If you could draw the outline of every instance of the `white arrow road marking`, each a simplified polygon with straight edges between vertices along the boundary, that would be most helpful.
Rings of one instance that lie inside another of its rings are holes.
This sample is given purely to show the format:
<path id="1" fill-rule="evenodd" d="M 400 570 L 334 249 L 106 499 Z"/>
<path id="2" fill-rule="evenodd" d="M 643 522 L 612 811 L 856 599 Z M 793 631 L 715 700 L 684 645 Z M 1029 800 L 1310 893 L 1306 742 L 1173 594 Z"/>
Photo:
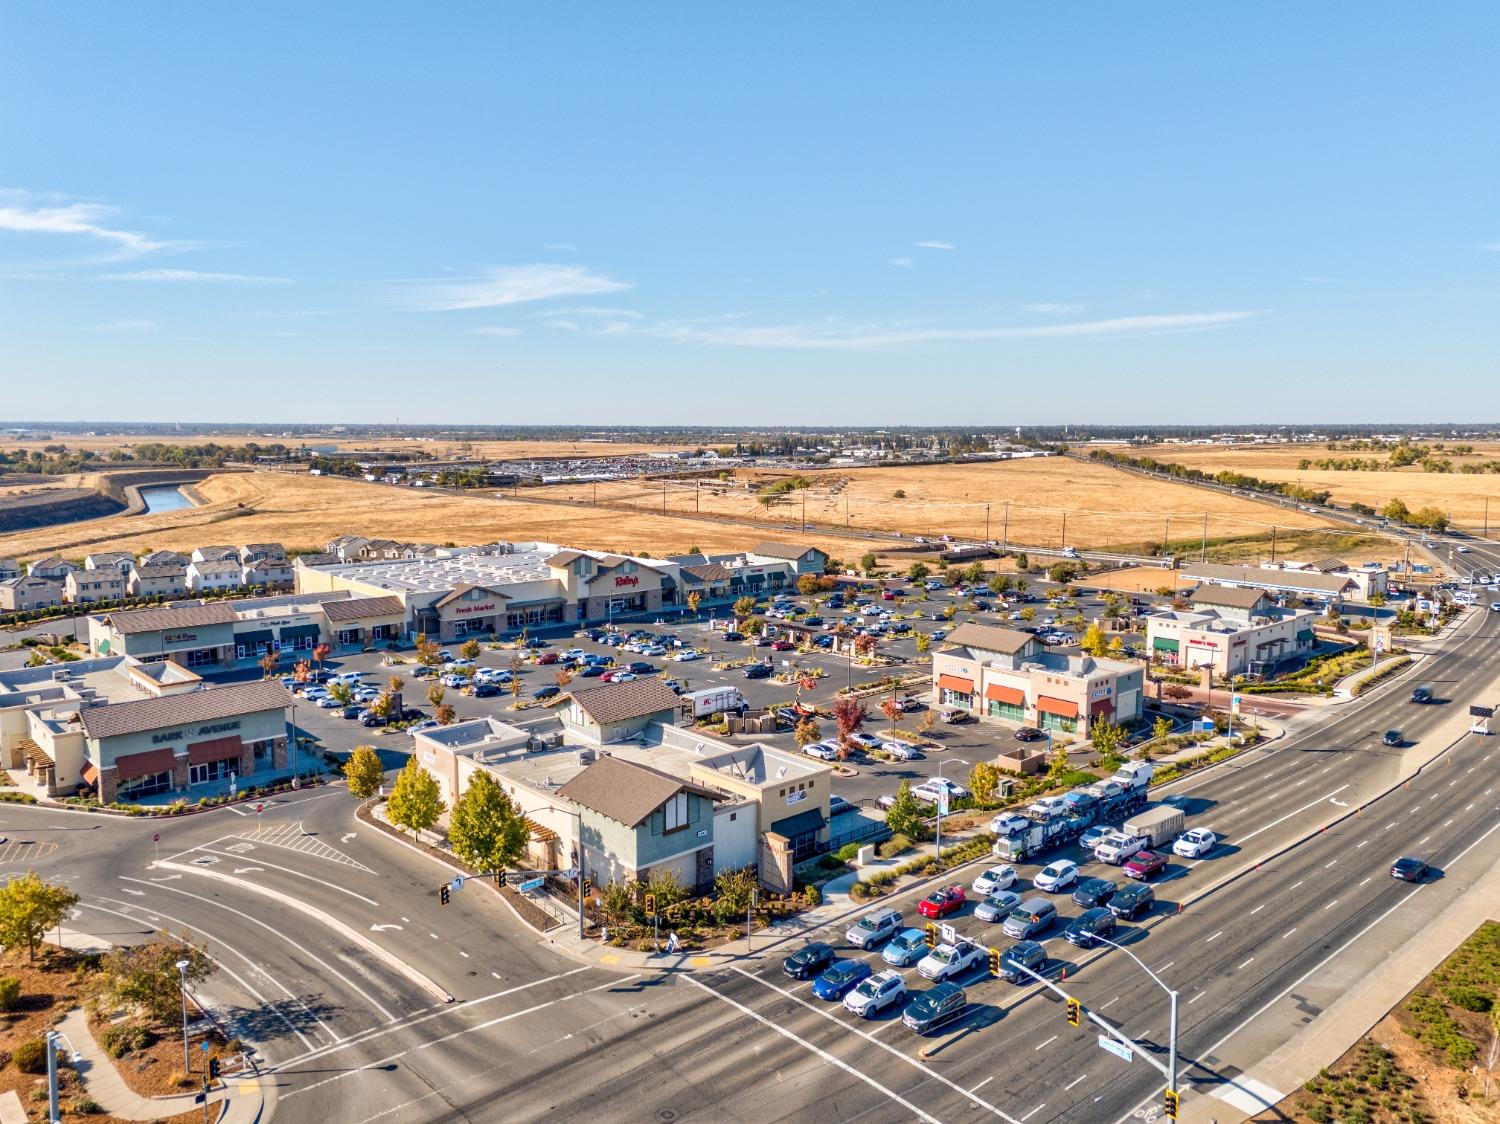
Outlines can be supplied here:
<path id="1" fill-rule="evenodd" d="M 133 889 L 125 888 L 124 892 L 137 896 L 145 896 L 145 892 Z"/>
<path id="2" fill-rule="evenodd" d="M 251 866 L 243 868 L 235 868 L 233 872 L 235 875 L 253 872 L 263 872 L 265 868 L 257 866 Z"/>
<path id="3" fill-rule="evenodd" d="M 356 838 L 357 833 L 353 832 L 349 832 L 341 836 L 341 842 L 346 843 Z"/>
<path id="4" fill-rule="evenodd" d="M 391 923 L 383 924 L 371 924 L 370 931 L 402 930 L 403 926 Z"/>
<path id="5" fill-rule="evenodd" d="M 181 879 L 183 875 L 177 874 L 170 875 L 150 878 L 150 881 L 155 882 L 167 882 Z"/>
<path id="6" fill-rule="evenodd" d="M 1345 802 L 1338 800 L 1334 798 L 1330 798 L 1330 803 L 1336 806 L 1343 807 L 1348 807 L 1349 805 Z"/>

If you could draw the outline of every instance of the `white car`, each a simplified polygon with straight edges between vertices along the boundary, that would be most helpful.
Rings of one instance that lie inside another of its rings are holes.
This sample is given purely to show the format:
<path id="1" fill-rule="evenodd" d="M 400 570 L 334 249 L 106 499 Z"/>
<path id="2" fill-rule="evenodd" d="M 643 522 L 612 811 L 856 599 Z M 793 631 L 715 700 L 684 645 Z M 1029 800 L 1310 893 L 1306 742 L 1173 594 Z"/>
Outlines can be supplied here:
<path id="1" fill-rule="evenodd" d="M 685 649 L 677 654 L 674 658 L 677 662 L 689 662 L 697 660 L 701 657 L 695 649 Z"/>
<path id="2" fill-rule="evenodd" d="M 930 804 L 937 804 L 940 793 L 946 790 L 950 801 L 968 795 L 970 791 L 963 786 L 945 778 L 933 778 L 921 784 L 912 788 L 910 793 L 918 800 Z"/>
<path id="3" fill-rule="evenodd" d="M 935 981 L 940 981 L 960 976 L 966 972 L 987 962 L 987 949 L 965 940 L 955 944 L 941 943 L 917 964 L 917 971 L 922 977 Z"/>
<path id="4" fill-rule="evenodd" d="M 1051 892 L 1061 892 L 1077 881 L 1079 870 L 1078 865 L 1070 860 L 1056 860 L 1041 870 L 1034 878 L 1035 889 Z"/>
<path id="5" fill-rule="evenodd" d="M 582 659 L 586 653 L 583 649 L 575 647 L 566 650 L 560 654 L 560 659 Z"/>
<path id="6" fill-rule="evenodd" d="M 1217 837 L 1213 831 L 1202 828 L 1194 828 L 1185 832 L 1176 839 L 1172 848 L 1174 855 L 1190 858 L 1200 858 L 1210 853 L 1217 846 Z"/>
<path id="7" fill-rule="evenodd" d="M 903 976 L 900 972 L 887 969 L 868 977 L 846 995 L 843 1002 L 846 1009 L 863 1018 L 873 1018 L 884 1009 L 902 1004 L 907 994 Z"/>
<path id="8" fill-rule="evenodd" d="M 316 704 L 319 708 L 328 709 L 332 709 L 344 705 L 331 695 L 326 695 L 316 699 Z"/>
<path id="9" fill-rule="evenodd" d="M 474 661 L 466 658 L 456 658 L 446 661 L 443 667 L 443 671 L 451 671 L 458 668 L 469 667 L 474 666 Z"/>
<path id="10" fill-rule="evenodd" d="M 895 740 L 881 742 L 879 746 L 880 750 L 901 761 L 909 761 L 919 759 L 922 755 L 917 748 L 906 742 Z"/>
<path id="11" fill-rule="evenodd" d="M 830 761 L 837 760 L 838 754 L 837 749 L 834 745 L 823 742 L 815 742 L 804 746 L 802 752 L 806 755 L 822 760 Z"/>
<path id="12" fill-rule="evenodd" d="M 988 868 L 972 882 L 972 889 L 978 897 L 986 897 L 996 891 L 1012 889 L 1018 879 L 1018 873 L 1014 867 L 1009 865 L 1002 865 Z"/>
<path id="13" fill-rule="evenodd" d="M 857 732 L 849 735 L 849 741 L 853 744 L 867 750 L 877 748 L 881 745 L 880 739 L 867 733 Z"/>
<path id="14" fill-rule="evenodd" d="M 361 673 L 353 671 L 334 674 L 328 680 L 329 684 L 341 683 L 352 686 L 361 682 Z"/>

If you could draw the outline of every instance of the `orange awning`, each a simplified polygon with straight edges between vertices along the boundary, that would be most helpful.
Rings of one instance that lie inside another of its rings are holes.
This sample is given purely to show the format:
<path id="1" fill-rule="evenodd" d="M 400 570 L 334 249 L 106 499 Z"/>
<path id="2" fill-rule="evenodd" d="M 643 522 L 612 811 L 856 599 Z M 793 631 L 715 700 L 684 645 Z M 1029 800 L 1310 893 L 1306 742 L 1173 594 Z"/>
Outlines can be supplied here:
<path id="1" fill-rule="evenodd" d="M 240 736 L 234 735 L 192 744 L 188 747 L 189 763 L 195 765 L 224 760 L 233 760 L 238 762 L 242 754 L 243 744 Z"/>
<path id="2" fill-rule="evenodd" d="M 118 781 L 124 781 L 173 770 L 175 760 L 173 750 L 168 747 L 120 756 L 114 762 Z"/>
<path id="3" fill-rule="evenodd" d="M 961 693 L 972 694 L 974 689 L 973 681 L 955 675 L 943 674 L 938 677 L 938 688 L 946 689 Z"/>
<path id="4" fill-rule="evenodd" d="M 1076 718 L 1078 714 L 1078 707 L 1076 703 L 1044 696 L 1039 696 L 1036 707 L 1038 713 L 1047 713 L 1066 718 Z"/>
<path id="5" fill-rule="evenodd" d="M 987 699 L 1011 705 L 1025 706 L 1025 694 L 1023 690 L 999 684 L 990 684 L 986 689 L 985 695 Z"/>
<path id="6" fill-rule="evenodd" d="M 1095 701 L 1090 704 L 1089 712 L 1091 716 L 1106 715 L 1112 714 L 1114 710 L 1114 705 L 1112 700 L 1108 698 L 1104 698 Z"/>

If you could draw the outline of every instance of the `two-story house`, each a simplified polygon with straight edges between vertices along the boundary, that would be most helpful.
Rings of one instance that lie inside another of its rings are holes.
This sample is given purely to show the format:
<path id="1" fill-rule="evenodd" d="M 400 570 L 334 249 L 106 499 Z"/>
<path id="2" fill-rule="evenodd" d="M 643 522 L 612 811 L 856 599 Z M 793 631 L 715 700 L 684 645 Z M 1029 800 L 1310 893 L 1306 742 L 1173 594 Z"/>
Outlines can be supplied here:
<path id="1" fill-rule="evenodd" d="M 124 574 L 111 564 L 99 568 L 76 570 L 69 573 L 63 581 L 64 600 L 74 604 L 123 599 L 127 592 L 127 580 Z"/>
<path id="2" fill-rule="evenodd" d="M 20 612 L 61 606 L 63 598 L 63 581 L 26 575 L 0 582 L 0 612 Z"/>
<path id="3" fill-rule="evenodd" d="M 132 597 L 180 597 L 187 593 L 187 562 L 140 563 L 131 570 L 127 580 L 127 590 Z"/>
<path id="4" fill-rule="evenodd" d="M 237 559 L 232 560 L 212 561 L 192 561 L 186 569 L 186 582 L 189 592 L 199 593 L 235 589 L 241 585 L 242 569 Z"/>
<path id="5" fill-rule="evenodd" d="M 60 583 L 65 579 L 68 573 L 80 568 L 75 564 L 57 556 L 51 556 L 30 563 L 27 567 L 27 574 L 32 577 L 50 580 Z"/>

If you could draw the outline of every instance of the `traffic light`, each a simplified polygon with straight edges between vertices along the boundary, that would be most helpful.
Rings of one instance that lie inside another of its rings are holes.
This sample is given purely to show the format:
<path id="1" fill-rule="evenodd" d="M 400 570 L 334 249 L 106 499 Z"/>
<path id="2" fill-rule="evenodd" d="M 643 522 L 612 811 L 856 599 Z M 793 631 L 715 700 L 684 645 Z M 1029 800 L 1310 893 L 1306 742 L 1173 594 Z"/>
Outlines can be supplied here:
<path id="1" fill-rule="evenodd" d="M 938 935 L 938 928 L 936 924 L 932 923 L 925 924 L 925 942 L 928 948 L 936 947 Z"/>
<path id="2" fill-rule="evenodd" d="M 208 1065 L 208 1075 L 211 1080 L 219 1078 L 220 1072 L 220 1062 L 218 1057 L 214 1056 L 209 1058 Z"/>
<path id="3" fill-rule="evenodd" d="M 1179 1092 L 1169 1089 L 1164 1092 L 1164 1110 L 1166 1117 L 1172 1120 L 1178 1119 L 1179 1109 Z"/>
<path id="4" fill-rule="evenodd" d="M 651 916 L 655 916 L 656 912 L 656 900 L 654 894 L 649 893 L 645 895 L 645 912 Z"/>
<path id="5" fill-rule="evenodd" d="M 1079 1027 L 1081 1024 L 1081 1001 L 1075 998 L 1067 998 L 1066 1005 L 1067 1022 L 1070 1027 Z"/>
<path id="6" fill-rule="evenodd" d="M 448 905 L 450 901 L 450 885 L 446 882 L 440 886 L 439 894 L 440 898 L 440 904 L 444 906 Z"/>
<path id="7" fill-rule="evenodd" d="M 508 875 L 506 871 L 502 869 L 497 871 L 495 874 L 496 884 L 500 887 L 506 887 Z"/>
<path id="8" fill-rule="evenodd" d="M 592 888 L 592 883 L 590 878 L 584 878 L 582 884 L 582 890 L 584 897 L 590 896 Z"/>
<path id="9" fill-rule="evenodd" d="M 1001 955 L 998 949 L 991 947 L 988 951 L 988 963 L 990 974 L 995 977 L 1000 976 L 1000 965 Z"/>

